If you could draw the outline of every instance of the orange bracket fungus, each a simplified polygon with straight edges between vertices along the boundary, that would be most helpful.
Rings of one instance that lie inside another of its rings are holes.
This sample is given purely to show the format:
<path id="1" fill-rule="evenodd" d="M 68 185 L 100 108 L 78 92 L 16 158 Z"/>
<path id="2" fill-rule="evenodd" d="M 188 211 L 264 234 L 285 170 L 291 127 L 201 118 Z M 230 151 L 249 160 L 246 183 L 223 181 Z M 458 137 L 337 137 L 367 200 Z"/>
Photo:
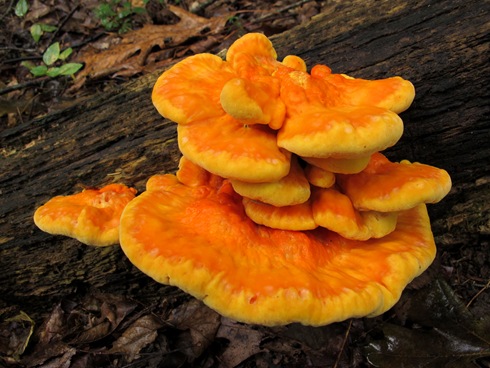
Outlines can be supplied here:
<path id="1" fill-rule="evenodd" d="M 123 251 L 133 264 L 156 281 L 183 289 L 223 315 L 243 322 L 278 325 L 296 322 L 318 326 L 355 317 L 380 315 L 396 303 L 406 285 L 428 267 L 435 257 L 436 249 L 425 204 L 438 202 L 450 191 L 451 179 L 444 170 L 417 163 L 392 163 L 379 152 L 396 144 L 403 132 L 403 123 L 398 114 L 409 107 L 415 96 L 413 84 L 399 77 L 370 81 L 334 73 L 324 65 L 314 66 L 309 73 L 304 61 L 296 56 L 287 56 L 280 62 L 272 44 L 264 35 L 251 33 L 244 36 L 231 45 L 224 60 L 210 54 L 194 55 L 176 64 L 161 75 L 154 86 L 152 100 L 160 114 L 177 123 L 178 143 L 183 156 L 176 174 L 155 175 L 149 179 L 145 191 L 127 204 L 120 217 L 119 240 Z"/>
<path id="2" fill-rule="evenodd" d="M 77 194 L 66 196 L 58 196 L 51 199 L 45 204 L 37 209 L 34 215 L 34 222 L 40 229 L 51 234 L 62 235 L 72 237 L 87 245 L 102 246 L 113 245 L 119 243 L 119 223 L 121 214 L 124 208 L 135 196 L 136 190 L 120 184 L 110 184 L 100 189 L 88 188 Z"/>

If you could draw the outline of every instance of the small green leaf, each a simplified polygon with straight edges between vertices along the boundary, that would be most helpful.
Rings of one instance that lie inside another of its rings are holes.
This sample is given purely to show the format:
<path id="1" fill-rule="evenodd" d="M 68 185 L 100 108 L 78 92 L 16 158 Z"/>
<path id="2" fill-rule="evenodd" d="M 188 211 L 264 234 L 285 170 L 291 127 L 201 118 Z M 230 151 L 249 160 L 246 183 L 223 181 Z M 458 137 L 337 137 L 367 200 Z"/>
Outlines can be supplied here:
<path id="1" fill-rule="evenodd" d="M 32 37 L 36 43 L 39 42 L 40 39 L 44 32 L 43 31 L 42 26 L 38 23 L 34 23 L 30 28 L 30 32 Z"/>
<path id="2" fill-rule="evenodd" d="M 146 11 L 146 9 L 142 7 L 133 7 L 132 10 L 133 8 L 133 13 L 136 14 L 144 14 Z"/>
<path id="3" fill-rule="evenodd" d="M 59 59 L 60 51 L 60 47 L 59 42 L 55 42 L 47 48 L 43 55 L 43 60 L 46 65 L 51 65 Z"/>
<path id="4" fill-rule="evenodd" d="M 23 17 L 27 14 L 29 7 L 29 3 L 28 5 L 27 0 L 19 0 L 16 5 L 15 8 L 15 14 L 19 17 Z"/>
<path id="5" fill-rule="evenodd" d="M 130 15 L 130 12 L 122 10 L 123 11 L 121 11 L 117 14 L 117 18 L 121 20 L 125 18 Z"/>
<path id="6" fill-rule="evenodd" d="M 60 67 L 52 67 L 54 68 L 49 68 L 46 73 L 49 77 L 56 77 L 60 75 Z"/>
<path id="7" fill-rule="evenodd" d="M 21 65 L 29 69 L 30 70 L 36 67 L 36 66 L 33 62 L 29 61 L 23 61 L 22 60 Z"/>
<path id="8" fill-rule="evenodd" d="M 56 31 L 58 27 L 46 24 L 40 24 L 41 27 L 44 32 L 51 32 L 49 33 Z"/>
<path id="9" fill-rule="evenodd" d="M 94 10 L 97 17 L 101 19 L 104 18 L 115 16 L 116 14 L 110 6 L 109 4 L 102 4 Z"/>
<path id="10" fill-rule="evenodd" d="M 79 63 L 68 63 L 63 65 L 59 68 L 60 70 L 59 74 L 62 75 L 72 75 L 79 71 L 83 66 L 83 64 Z"/>
<path id="11" fill-rule="evenodd" d="M 123 4 L 123 8 L 118 12 L 117 16 L 121 19 L 125 18 L 132 14 L 132 7 L 130 2 L 126 2 Z"/>
<path id="12" fill-rule="evenodd" d="M 120 25 L 118 33 L 121 34 L 123 34 L 131 30 L 132 29 L 130 20 L 129 19 L 125 19 L 121 25 Z"/>
<path id="13" fill-rule="evenodd" d="M 60 53 L 59 58 L 61 60 L 65 60 L 72 54 L 73 50 L 70 46 L 69 48 L 65 49 L 64 51 Z"/>
<path id="14" fill-rule="evenodd" d="M 118 27 L 118 23 L 114 21 L 113 21 L 109 18 L 102 18 L 101 21 L 101 23 L 106 30 L 110 31 Z"/>
<path id="15" fill-rule="evenodd" d="M 31 74 L 32 74 L 36 77 L 42 76 L 46 75 L 48 69 L 47 66 L 43 65 L 39 65 L 41 66 L 37 66 L 31 69 L 30 70 Z"/>

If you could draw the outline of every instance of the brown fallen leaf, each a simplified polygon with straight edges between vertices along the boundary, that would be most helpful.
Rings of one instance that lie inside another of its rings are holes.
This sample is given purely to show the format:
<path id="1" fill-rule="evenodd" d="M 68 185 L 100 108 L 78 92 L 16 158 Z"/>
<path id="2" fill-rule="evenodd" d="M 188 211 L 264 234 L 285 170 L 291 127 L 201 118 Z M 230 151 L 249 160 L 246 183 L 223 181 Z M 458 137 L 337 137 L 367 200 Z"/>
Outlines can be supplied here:
<path id="1" fill-rule="evenodd" d="M 157 318 L 152 315 L 144 315 L 133 322 L 113 344 L 112 348 L 107 353 L 117 353 L 126 354 L 128 362 L 131 362 L 139 357 L 141 350 L 148 345 L 154 342 L 158 335 L 157 330 L 163 326 L 163 325 Z"/>
<path id="2" fill-rule="evenodd" d="M 47 361 L 40 365 L 37 365 L 36 368 L 70 368 L 71 366 L 72 359 L 75 355 L 76 353 L 76 349 L 74 348 L 68 347 L 66 344 L 64 347 L 64 351 L 58 356 L 54 357 L 54 358 Z"/>
<path id="3" fill-rule="evenodd" d="M 216 336 L 218 338 L 223 338 L 229 341 L 229 343 L 227 347 L 220 356 L 220 361 L 227 367 L 235 367 L 247 359 L 263 351 L 260 344 L 264 337 L 264 333 L 253 329 L 253 326 L 236 322 L 226 318 L 222 318 L 222 322 Z"/>
<path id="4" fill-rule="evenodd" d="M 46 346 L 50 344 L 61 340 L 65 333 L 64 329 L 65 321 L 65 314 L 61 306 L 61 304 L 57 304 L 53 309 L 51 313 L 41 326 L 41 327 L 38 331 L 39 345 L 44 345 Z"/>
<path id="5" fill-rule="evenodd" d="M 126 33 L 122 36 L 110 35 L 111 39 L 105 41 L 110 45 L 108 49 L 98 50 L 91 47 L 84 48 L 77 56 L 75 61 L 85 63 L 83 70 L 76 75 L 75 83 L 71 91 L 78 89 L 87 78 L 98 78 L 110 75 L 115 76 L 132 76 L 142 71 L 153 48 L 157 46 L 161 49 L 178 46 L 193 37 L 203 38 L 203 31 L 208 35 L 216 34 L 221 31 L 230 15 L 214 17 L 207 19 L 188 12 L 179 7 L 169 6 L 170 10 L 181 19 L 178 23 L 171 25 L 154 25 L 146 24 L 140 29 Z"/>
<path id="6" fill-rule="evenodd" d="M 69 367 L 71 359 L 76 353 L 76 349 L 61 341 L 57 341 L 45 346 L 39 347 L 39 349 L 37 344 L 34 352 L 28 355 L 21 361 L 22 367 L 32 368 L 33 367 L 39 368 L 41 367 L 46 368 L 51 366 L 54 367 L 62 367 L 67 366 Z"/>
<path id="7" fill-rule="evenodd" d="M 220 324 L 221 316 L 198 300 L 193 299 L 173 309 L 170 315 L 166 322 L 179 330 L 183 331 L 179 336 L 176 342 L 178 349 L 186 355 L 189 361 L 193 361 L 199 357 L 211 344 L 214 340 L 215 336 Z"/>
<path id="8" fill-rule="evenodd" d="M 480 365 L 476 363 L 479 359 L 488 361 L 490 354 L 490 317 L 476 318 L 466 307 L 449 285 L 443 279 L 436 279 L 430 284 L 414 293 L 407 308 L 406 317 L 411 322 L 408 326 L 403 326 L 387 321 L 381 325 L 382 334 L 377 336 L 364 348 L 366 357 L 370 364 L 377 367 L 403 366 L 407 368 L 426 367 L 475 367 Z"/>
<path id="9" fill-rule="evenodd" d="M 37 343 L 22 360 L 23 367 L 70 367 L 72 359 L 78 352 L 90 352 L 93 345 L 95 350 L 100 350 L 99 343 L 108 337 L 117 330 L 138 305 L 124 296 L 93 291 L 82 298 L 68 299 L 62 301 L 56 305 L 47 318 L 36 330 L 35 334 Z"/>
<path id="10" fill-rule="evenodd" d="M 136 307 L 136 303 L 127 299 L 122 296 L 95 292 L 86 297 L 80 305 L 76 305 L 65 317 L 69 328 L 66 332 L 64 338 L 69 340 L 70 344 L 80 345 L 100 340 L 111 334 L 120 324 Z"/>
<path id="11" fill-rule="evenodd" d="M 45 4 L 38 0 L 34 0 L 30 6 L 25 18 L 25 21 L 28 22 L 36 23 L 39 19 L 49 14 L 52 10 L 49 6 Z"/>

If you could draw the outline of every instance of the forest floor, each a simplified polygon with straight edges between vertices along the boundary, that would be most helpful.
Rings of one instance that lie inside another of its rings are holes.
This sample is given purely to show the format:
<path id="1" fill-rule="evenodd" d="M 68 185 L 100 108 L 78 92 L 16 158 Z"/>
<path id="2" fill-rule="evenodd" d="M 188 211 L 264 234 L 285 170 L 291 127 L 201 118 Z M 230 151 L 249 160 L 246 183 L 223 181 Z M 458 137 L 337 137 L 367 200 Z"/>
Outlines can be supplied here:
<path id="1" fill-rule="evenodd" d="M 102 91 L 135 77 L 158 70 L 177 60 L 196 53 L 207 52 L 216 53 L 226 48 L 234 41 L 245 33 L 260 32 L 269 36 L 284 31 L 308 20 L 322 10 L 322 1 L 246 1 L 194 1 L 92 0 L 80 2 L 73 0 L 59 0 L 33 1 L 21 0 L 17 1 L 3 1 L 0 23 L 3 30 L 0 35 L 0 102 L 0 116 L 2 124 L 14 125 L 62 108 L 76 99 Z M 84 65 L 82 69 L 72 73 L 78 66 Z"/>
<path id="2" fill-rule="evenodd" d="M 354 319 L 318 328 L 295 325 L 271 328 L 242 324 L 221 317 L 201 303 L 178 294 L 174 302 L 145 306 L 125 297 L 95 292 L 59 303 L 41 325 L 36 325 L 20 310 L 0 308 L 0 366 L 23 367 L 227 367 L 398 367 L 402 360 L 405 367 L 490 367 L 489 281 L 474 270 L 488 267 L 488 245 L 485 255 L 475 252 L 441 266 L 438 262 L 408 287 L 401 300 L 390 312 L 372 319 Z M 328 1 L 266 0 L 169 1 L 117 0 L 7 0 L 0 3 L 0 130 L 62 109 L 77 100 L 112 88 L 147 73 L 155 72 L 186 56 L 203 52 L 218 53 L 247 32 L 261 32 L 269 36 L 282 32 L 307 21 L 322 11 Z M 465 282 L 450 286 L 443 280 L 450 275 Z"/>

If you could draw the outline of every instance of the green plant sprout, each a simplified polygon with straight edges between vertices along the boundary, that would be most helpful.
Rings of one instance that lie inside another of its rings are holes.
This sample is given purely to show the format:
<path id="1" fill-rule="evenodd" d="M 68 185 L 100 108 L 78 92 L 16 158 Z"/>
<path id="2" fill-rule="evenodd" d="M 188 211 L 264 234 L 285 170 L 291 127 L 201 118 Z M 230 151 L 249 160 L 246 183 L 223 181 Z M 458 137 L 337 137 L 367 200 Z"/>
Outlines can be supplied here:
<path id="1" fill-rule="evenodd" d="M 14 11 L 16 15 L 17 16 L 21 18 L 25 16 L 27 13 L 29 9 L 29 5 L 27 1 L 28 0 L 19 0 L 16 4 Z"/>
<path id="2" fill-rule="evenodd" d="M 51 25 L 39 23 L 35 23 L 30 27 L 30 31 L 31 35 L 36 43 L 38 43 L 40 39 L 45 32 L 53 32 L 58 28 Z M 16 4 L 14 11 L 19 18 L 23 18 L 27 13 L 29 9 L 29 3 L 25 0 L 19 0 Z"/>
<path id="3" fill-rule="evenodd" d="M 73 51 L 72 48 L 67 48 L 61 52 L 59 42 L 55 42 L 47 48 L 42 57 L 43 61 L 43 65 L 36 65 L 30 61 L 23 61 L 21 65 L 29 69 L 32 75 L 36 77 L 44 76 L 55 77 L 62 75 L 72 75 L 82 68 L 83 64 L 77 63 L 65 63 L 58 66 L 53 65 L 58 61 L 64 61 L 70 56 Z"/>
<path id="4" fill-rule="evenodd" d="M 99 18 L 102 25 L 106 30 L 111 31 L 117 30 L 120 34 L 127 32 L 132 29 L 130 17 L 136 14 L 143 14 L 146 10 L 141 7 L 133 7 L 130 1 L 114 0 L 110 0 L 107 2 L 99 5 L 95 10 L 96 17 Z"/>
<path id="5" fill-rule="evenodd" d="M 36 65 L 31 61 L 24 61 L 20 64 L 28 69 L 34 77 L 48 76 L 52 78 L 63 75 L 70 75 L 72 76 L 83 67 L 83 64 L 77 63 L 61 63 L 64 61 L 72 54 L 73 50 L 72 48 L 68 48 L 62 51 L 61 52 L 59 42 L 55 42 L 48 47 L 44 52 L 42 57 L 43 63 L 42 65 Z M 40 23 L 35 23 L 30 28 L 31 35 L 37 44 L 45 32 L 54 32 L 58 27 Z M 19 0 L 16 4 L 14 11 L 16 15 L 21 18 L 25 16 L 29 10 L 29 3 L 25 0 Z M 59 66 L 54 65 L 58 61 Z"/>
<path id="6" fill-rule="evenodd" d="M 57 27 L 51 25 L 40 23 L 34 23 L 30 28 L 30 32 L 32 37 L 36 43 L 38 43 L 43 34 L 47 32 L 51 33 L 57 30 Z"/>

